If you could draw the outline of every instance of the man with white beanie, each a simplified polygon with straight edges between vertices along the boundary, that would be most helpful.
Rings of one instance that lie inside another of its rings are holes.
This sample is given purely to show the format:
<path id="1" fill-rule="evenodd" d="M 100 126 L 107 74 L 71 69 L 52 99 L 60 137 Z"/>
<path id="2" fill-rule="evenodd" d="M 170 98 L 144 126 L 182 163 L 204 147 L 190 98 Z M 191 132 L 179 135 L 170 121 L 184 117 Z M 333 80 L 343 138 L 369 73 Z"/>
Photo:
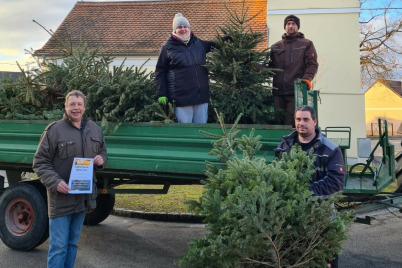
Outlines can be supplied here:
<path id="1" fill-rule="evenodd" d="M 210 50 L 214 42 L 204 41 L 196 37 L 190 30 L 190 23 L 181 13 L 177 13 L 173 20 L 173 31 L 162 47 L 158 59 L 155 71 L 155 80 L 158 93 L 158 102 L 165 106 L 169 101 L 175 104 L 175 111 L 176 117 L 179 123 L 206 123 L 208 117 L 209 83 L 208 71 L 205 67 L 206 61 L 206 55 Z"/>

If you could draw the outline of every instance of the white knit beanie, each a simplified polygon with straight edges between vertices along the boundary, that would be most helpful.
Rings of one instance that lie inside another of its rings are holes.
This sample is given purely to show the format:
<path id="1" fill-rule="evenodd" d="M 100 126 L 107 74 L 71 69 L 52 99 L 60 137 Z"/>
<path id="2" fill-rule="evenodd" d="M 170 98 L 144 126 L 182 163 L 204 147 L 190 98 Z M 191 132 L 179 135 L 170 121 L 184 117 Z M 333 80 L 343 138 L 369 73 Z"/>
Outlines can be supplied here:
<path id="1" fill-rule="evenodd" d="M 181 25 L 186 25 L 189 29 L 190 27 L 190 25 L 188 20 L 184 17 L 183 16 L 181 13 L 177 13 L 174 18 L 173 21 L 173 32 L 175 32 L 176 28 Z"/>

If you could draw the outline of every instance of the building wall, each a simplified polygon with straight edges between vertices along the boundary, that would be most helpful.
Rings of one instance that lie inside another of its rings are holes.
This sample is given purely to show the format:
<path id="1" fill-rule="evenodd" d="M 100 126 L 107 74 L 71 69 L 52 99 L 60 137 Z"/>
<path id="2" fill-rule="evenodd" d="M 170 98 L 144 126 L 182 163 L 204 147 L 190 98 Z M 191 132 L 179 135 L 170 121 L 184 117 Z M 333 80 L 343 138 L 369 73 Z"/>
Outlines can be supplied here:
<path id="1" fill-rule="evenodd" d="M 155 55 L 153 56 L 138 56 L 118 57 L 120 56 L 115 57 L 115 58 L 111 64 L 113 66 L 120 66 L 124 59 L 124 65 L 127 66 L 139 66 L 143 65 L 143 68 L 145 68 L 149 71 L 155 71 L 155 69 L 158 57 L 159 56 Z"/>
<path id="2" fill-rule="evenodd" d="M 352 130 L 351 148 L 348 152 L 348 157 L 357 157 L 357 139 L 366 137 L 365 128 L 365 116 L 364 95 L 361 91 L 360 76 L 359 45 L 359 0 L 306 0 L 302 1 L 298 0 L 268 0 L 267 22 L 269 34 L 268 39 L 269 46 L 280 40 L 284 30 L 284 19 L 287 15 L 294 14 L 300 18 L 300 32 L 304 33 L 306 38 L 313 41 L 317 51 L 319 65 L 319 69 L 313 84 L 313 88 L 320 91 L 321 101 L 318 108 L 320 128 L 331 126 L 350 126 Z"/>
<path id="3" fill-rule="evenodd" d="M 386 86 L 380 82 L 376 82 L 371 88 L 366 91 L 365 96 L 366 129 L 367 132 L 370 136 L 373 129 L 373 133 L 377 130 L 378 118 L 386 118 L 389 124 L 389 131 L 391 131 L 393 126 L 394 135 L 402 123 L 402 97 L 397 94 Z"/>

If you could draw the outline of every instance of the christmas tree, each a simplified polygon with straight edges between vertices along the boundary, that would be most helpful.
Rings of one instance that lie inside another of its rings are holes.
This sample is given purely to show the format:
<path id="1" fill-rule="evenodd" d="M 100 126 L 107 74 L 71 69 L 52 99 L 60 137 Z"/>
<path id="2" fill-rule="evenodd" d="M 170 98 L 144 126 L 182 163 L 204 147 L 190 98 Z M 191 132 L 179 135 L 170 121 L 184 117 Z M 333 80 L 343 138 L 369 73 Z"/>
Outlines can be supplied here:
<path id="1" fill-rule="evenodd" d="M 192 210 L 205 216 L 206 228 L 210 231 L 206 236 L 193 240 L 190 244 L 189 251 L 183 256 L 179 263 L 184 266 L 199 267 L 325 267 L 328 260 L 341 250 L 341 244 L 348 237 L 344 226 L 350 222 L 350 215 L 345 212 L 340 213 L 334 210 L 333 205 L 337 197 L 319 201 L 309 189 L 311 177 L 314 172 L 314 155 L 305 153 L 299 146 L 294 147 L 289 154 L 283 154 L 281 158 L 268 163 L 264 157 L 257 157 L 257 152 L 261 148 L 260 137 L 254 137 L 253 131 L 247 136 L 237 137 L 239 131 L 236 127 L 238 120 L 230 130 L 226 129 L 221 115 L 218 117 L 224 133 L 219 136 L 209 134 L 217 139 L 213 144 L 212 154 L 225 163 L 221 169 L 209 162 L 205 184 L 206 190 L 198 202 L 188 201 Z"/>
<path id="2" fill-rule="evenodd" d="M 64 111 L 64 97 L 70 90 L 80 90 L 87 96 L 86 115 L 93 120 L 100 121 L 107 131 L 111 131 L 124 122 L 147 122 L 158 118 L 154 113 L 154 104 L 156 95 L 153 72 L 149 72 L 144 68 L 145 62 L 139 67 L 125 67 L 124 62 L 119 66 L 111 66 L 114 59 L 110 54 L 103 54 L 99 52 L 100 48 L 89 50 L 85 43 L 75 47 L 68 41 L 61 40 L 56 36 L 59 41 L 62 60 L 46 62 L 43 67 L 26 73 L 21 69 L 23 76 L 16 83 L 8 83 L 0 88 L 0 104 L 0 110 L 4 111 L 0 118 L 13 119 L 43 119 L 54 120 L 62 118 Z"/>
<path id="3" fill-rule="evenodd" d="M 274 74 L 273 69 L 264 68 L 260 68 L 261 65 L 265 65 L 269 60 L 267 50 L 256 50 L 257 45 L 263 41 L 263 37 L 262 33 L 252 31 L 250 25 L 252 21 L 258 14 L 249 17 L 247 8 L 243 1 L 243 7 L 239 15 L 234 11 L 228 11 L 229 22 L 220 28 L 215 39 L 215 47 L 207 58 L 207 67 L 209 71 L 211 80 L 210 85 L 210 101 L 209 122 L 217 121 L 213 110 L 214 108 L 223 113 L 227 122 L 233 123 L 239 113 L 243 114 L 240 123 L 266 124 L 273 121 L 273 106 L 272 89 L 269 85 Z"/>

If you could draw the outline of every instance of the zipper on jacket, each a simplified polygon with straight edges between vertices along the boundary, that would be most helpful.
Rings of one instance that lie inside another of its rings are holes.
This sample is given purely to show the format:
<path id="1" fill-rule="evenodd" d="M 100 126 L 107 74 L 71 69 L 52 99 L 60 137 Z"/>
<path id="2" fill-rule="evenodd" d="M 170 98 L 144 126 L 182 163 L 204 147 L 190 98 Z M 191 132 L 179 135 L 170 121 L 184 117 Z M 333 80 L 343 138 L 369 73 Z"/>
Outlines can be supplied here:
<path id="1" fill-rule="evenodd" d="M 195 72 L 198 86 L 198 98 L 200 99 L 198 99 L 200 102 L 201 98 L 201 87 L 200 85 L 198 73 L 196 68 L 195 59 L 192 57 L 194 57 L 192 53 L 191 52 L 190 47 L 188 47 L 190 51 L 190 54 L 192 58 L 193 64 L 194 68 L 193 66 Z"/>

